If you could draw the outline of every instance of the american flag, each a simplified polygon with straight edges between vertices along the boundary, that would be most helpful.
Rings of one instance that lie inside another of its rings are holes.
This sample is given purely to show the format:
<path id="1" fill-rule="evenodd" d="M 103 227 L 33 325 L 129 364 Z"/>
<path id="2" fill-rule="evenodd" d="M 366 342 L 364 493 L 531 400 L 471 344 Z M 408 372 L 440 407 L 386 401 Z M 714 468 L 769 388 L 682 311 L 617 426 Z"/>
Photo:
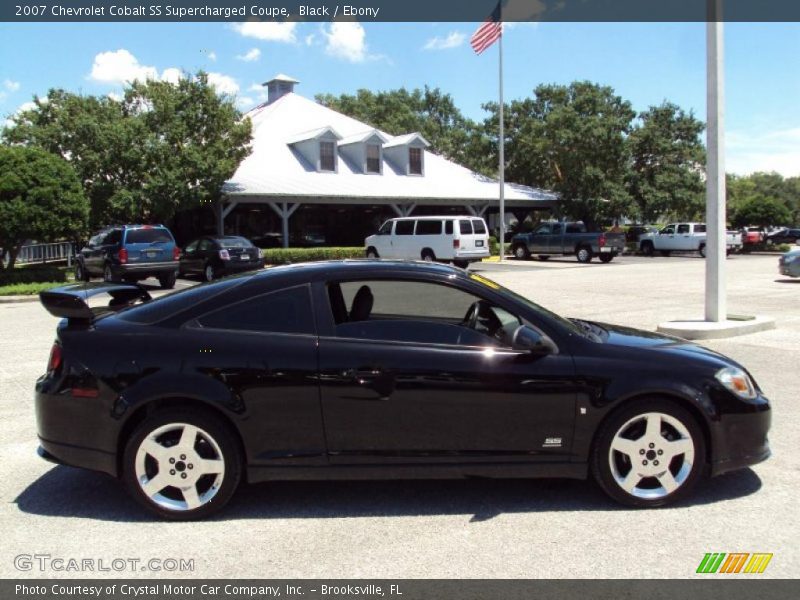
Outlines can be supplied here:
<path id="1" fill-rule="evenodd" d="M 474 51 L 479 55 L 482 53 L 502 36 L 503 25 L 501 21 L 501 1 L 485 22 L 475 31 L 470 40 L 471 45 Z"/>

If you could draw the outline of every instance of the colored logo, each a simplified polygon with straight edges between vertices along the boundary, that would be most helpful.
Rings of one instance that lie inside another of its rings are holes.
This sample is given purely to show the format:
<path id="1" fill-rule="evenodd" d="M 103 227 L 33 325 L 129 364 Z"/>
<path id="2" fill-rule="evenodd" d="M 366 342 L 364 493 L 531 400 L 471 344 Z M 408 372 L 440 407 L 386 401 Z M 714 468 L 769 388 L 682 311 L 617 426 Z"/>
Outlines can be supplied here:
<path id="1" fill-rule="evenodd" d="M 741 573 L 750 574 L 760 574 L 764 572 L 773 556 L 773 553 L 706 553 L 697 568 L 696 573 L 709 574 L 737 574 Z"/>

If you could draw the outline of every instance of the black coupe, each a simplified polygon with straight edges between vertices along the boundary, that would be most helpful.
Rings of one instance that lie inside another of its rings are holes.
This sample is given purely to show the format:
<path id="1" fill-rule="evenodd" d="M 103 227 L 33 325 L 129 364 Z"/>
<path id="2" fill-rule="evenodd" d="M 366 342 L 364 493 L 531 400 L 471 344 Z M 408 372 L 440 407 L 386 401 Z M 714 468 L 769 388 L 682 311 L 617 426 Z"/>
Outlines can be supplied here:
<path id="1" fill-rule="evenodd" d="M 43 305 L 61 320 L 46 372 L 35 385 L 40 454 L 49 460 L 104 472 L 122 479 L 137 500 L 166 519 L 203 518 L 227 504 L 241 480 L 490 477 L 593 477 L 611 497 L 630 506 L 656 507 L 684 497 L 704 473 L 714 475 L 760 462 L 769 456 L 770 404 L 745 369 L 727 357 L 679 339 L 613 325 L 563 318 L 481 276 L 452 267 L 422 263 L 366 260 L 292 265 L 230 277 L 151 300 L 141 287 L 122 284 L 76 284 L 41 293 Z M 112 296 L 108 308 L 89 308 L 89 297 L 102 293 Z"/>

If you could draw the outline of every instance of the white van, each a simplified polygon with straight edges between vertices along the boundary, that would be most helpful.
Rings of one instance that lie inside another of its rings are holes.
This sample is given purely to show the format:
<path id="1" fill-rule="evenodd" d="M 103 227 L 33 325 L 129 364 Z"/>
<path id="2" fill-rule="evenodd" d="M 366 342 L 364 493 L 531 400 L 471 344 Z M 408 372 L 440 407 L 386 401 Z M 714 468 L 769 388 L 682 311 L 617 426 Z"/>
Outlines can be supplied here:
<path id="1" fill-rule="evenodd" d="M 482 218 L 470 216 L 420 216 L 395 218 L 387 221 L 382 225 L 377 234 L 367 237 L 365 241 L 366 253 L 367 258 L 408 259 L 431 261 L 452 261 L 460 267 L 490 256 L 488 227 Z"/>

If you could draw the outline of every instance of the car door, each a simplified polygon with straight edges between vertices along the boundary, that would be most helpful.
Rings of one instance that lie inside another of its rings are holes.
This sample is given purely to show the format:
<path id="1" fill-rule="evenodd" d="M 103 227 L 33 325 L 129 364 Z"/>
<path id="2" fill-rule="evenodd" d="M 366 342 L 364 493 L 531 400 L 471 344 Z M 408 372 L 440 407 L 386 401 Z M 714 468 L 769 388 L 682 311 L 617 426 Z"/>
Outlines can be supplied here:
<path id="1" fill-rule="evenodd" d="M 654 245 L 657 250 L 664 250 L 669 251 L 675 249 L 675 225 L 672 224 L 665 227 L 659 231 L 657 236 L 654 239 Z"/>
<path id="2" fill-rule="evenodd" d="M 93 275 L 102 274 L 102 269 L 101 262 L 98 257 L 101 255 L 101 245 L 108 232 L 100 232 L 92 237 L 87 244 L 81 251 L 82 260 L 87 273 Z"/>
<path id="3" fill-rule="evenodd" d="M 214 241 L 208 238 L 202 238 L 198 245 L 198 249 L 195 260 L 194 259 L 195 268 L 198 272 L 202 272 L 204 269 L 206 264 L 210 262 L 214 263 L 214 254 L 218 252 Z"/>
<path id="4" fill-rule="evenodd" d="M 408 259 L 419 259 L 421 248 L 415 249 L 415 241 L 414 237 L 415 219 L 402 219 L 395 222 L 394 234 L 392 237 L 392 250 L 389 258 Z"/>
<path id="5" fill-rule="evenodd" d="M 182 273 L 196 273 L 198 270 L 198 251 L 200 240 L 195 240 L 186 245 L 182 253 L 180 261 L 180 268 Z"/>
<path id="6" fill-rule="evenodd" d="M 330 281 L 314 290 L 321 333 L 319 348 L 320 391 L 330 462 L 336 464 L 434 462 L 439 463 L 551 461 L 562 460 L 570 452 L 576 399 L 572 358 L 565 352 L 539 357 L 512 350 L 478 329 L 468 328 L 462 322 L 473 303 L 487 300 L 454 285 L 406 279 Z M 516 316 L 505 309 L 506 327 L 514 329 Z"/>
<path id="7" fill-rule="evenodd" d="M 564 223 L 554 223 L 551 228 L 549 237 L 547 235 L 547 253 L 554 254 L 564 254 L 564 236 L 565 230 Z"/>
<path id="8" fill-rule="evenodd" d="M 245 441 L 246 463 L 251 468 L 308 464 L 319 465 L 327 463 L 319 400 L 317 370 L 317 339 L 309 286 L 305 284 L 272 291 L 257 291 L 257 281 L 233 300 L 223 293 L 208 311 L 185 324 L 181 333 L 186 337 L 186 352 L 182 372 L 188 375 L 199 375 L 208 379 L 207 387 L 212 390 L 221 384 L 228 388 L 230 396 L 243 416 L 240 427 Z"/>
<path id="9" fill-rule="evenodd" d="M 674 240 L 674 247 L 671 249 L 685 251 L 694 250 L 696 245 L 697 245 L 693 239 L 693 234 L 691 225 L 687 223 L 681 223 L 677 225 Z"/>

